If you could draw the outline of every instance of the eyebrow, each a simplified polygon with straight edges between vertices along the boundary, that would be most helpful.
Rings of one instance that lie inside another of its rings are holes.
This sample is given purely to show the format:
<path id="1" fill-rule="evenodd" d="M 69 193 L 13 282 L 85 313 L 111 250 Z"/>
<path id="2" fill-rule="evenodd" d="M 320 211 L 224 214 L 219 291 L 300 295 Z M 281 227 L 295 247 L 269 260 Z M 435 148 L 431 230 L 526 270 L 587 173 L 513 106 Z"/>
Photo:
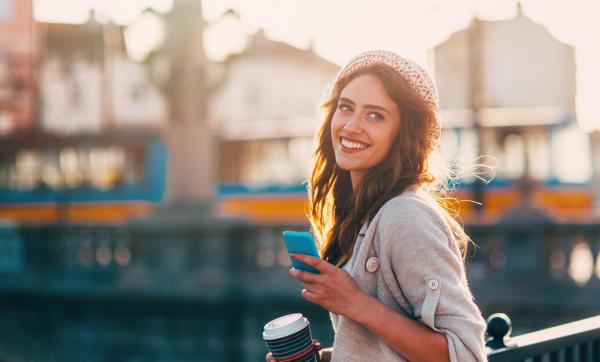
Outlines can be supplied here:
<path id="1" fill-rule="evenodd" d="M 365 104 L 364 107 L 366 108 L 379 110 L 383 111 L 389 115 L 391 115 L 390 113 L 385 107 L 377 105 Z M 352 104 L 353 105 L 355 105 L 355 102 L 345 97 L 340 97 L 339 100 L 340 101 Z"/>

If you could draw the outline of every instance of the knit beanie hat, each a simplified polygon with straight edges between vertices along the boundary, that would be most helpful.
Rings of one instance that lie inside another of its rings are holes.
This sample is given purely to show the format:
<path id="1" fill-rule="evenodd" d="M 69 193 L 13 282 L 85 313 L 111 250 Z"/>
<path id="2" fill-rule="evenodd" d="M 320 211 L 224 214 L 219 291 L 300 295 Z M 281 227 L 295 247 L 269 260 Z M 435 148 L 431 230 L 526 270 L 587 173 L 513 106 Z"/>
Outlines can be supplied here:
<path id="1" fill-rule="evenodd" d="M 392 52 L 381 50 L 371 50 L 359 54 L 350 60 L 338 73 L 335 79 L 336 83 L 340 78 L 373 64 L 383 64 L 397 71 L 407 82 L 416 93 L 437 109 L 439 100 L 436 88 L 431 78 L 425 70 L 415 62 L 400 56 Z"/>

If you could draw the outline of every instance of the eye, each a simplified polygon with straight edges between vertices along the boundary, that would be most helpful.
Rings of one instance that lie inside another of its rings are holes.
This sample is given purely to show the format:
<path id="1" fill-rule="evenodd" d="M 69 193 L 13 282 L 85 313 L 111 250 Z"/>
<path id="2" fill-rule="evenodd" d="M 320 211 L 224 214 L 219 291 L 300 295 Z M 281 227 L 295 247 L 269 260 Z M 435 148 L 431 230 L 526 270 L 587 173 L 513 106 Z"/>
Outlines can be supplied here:
<path id="1" fill-rule="evenodd" d="M 352 109 L 349 105 L 344 103 L 340 103 L 338 106 L 338 108 L 339 110 L 344 112 L 349 111 L 353 110 Z"/>
<path id="2" fill-rule="evenodd" d="M 384 118 L 380 113 L 376 112 L 370 112 L 369 114 L 368 112 L 368 117 L 374 120 L 382 120 Z"/>

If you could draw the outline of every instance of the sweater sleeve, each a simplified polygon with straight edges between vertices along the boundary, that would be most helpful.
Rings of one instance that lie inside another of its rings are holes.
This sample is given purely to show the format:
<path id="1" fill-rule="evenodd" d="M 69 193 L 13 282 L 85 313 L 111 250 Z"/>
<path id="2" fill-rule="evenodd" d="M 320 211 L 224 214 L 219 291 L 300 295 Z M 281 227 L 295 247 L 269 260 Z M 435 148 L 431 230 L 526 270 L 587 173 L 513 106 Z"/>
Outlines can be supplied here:
<path id="1" fill-rule="evenodd" d="M 487 361 L 484 339 L 486 325 L 468 287 L 465 274 L 464 265 L 454 239 L 448 236 L 449 229 L 442 215 L 429 205 L 418 200 L 405 199 L 390 206 L 382 216 L 378 229 L 378 234 L 383 252 L 382 273 L 387 286 L 397 298 L 405 297 L 410 304 L 416 317 L 422 322 L 434 330 L 443 333 L 447 338 L 450 360 L 456 362 Z"/>

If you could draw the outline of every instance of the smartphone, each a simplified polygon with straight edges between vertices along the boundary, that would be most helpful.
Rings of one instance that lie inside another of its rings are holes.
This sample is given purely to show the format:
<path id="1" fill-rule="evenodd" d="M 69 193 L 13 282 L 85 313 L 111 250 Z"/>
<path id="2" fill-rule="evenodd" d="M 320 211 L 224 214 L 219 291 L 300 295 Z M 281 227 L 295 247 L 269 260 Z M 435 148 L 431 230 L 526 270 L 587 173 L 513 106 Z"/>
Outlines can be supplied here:
<path id="1" fill-rule="evenodd" d="M 282 235 L 283 237 L 284 243 L 289 253 L 301 253 L 320 258 L 314 239 L 313 235 L 308 232 L 288 231 L 284 231 Z M 294 268 L 319 274 L 318 270 L 311 266 L 296 260 L 290 257 L 292 264 Z"/>

